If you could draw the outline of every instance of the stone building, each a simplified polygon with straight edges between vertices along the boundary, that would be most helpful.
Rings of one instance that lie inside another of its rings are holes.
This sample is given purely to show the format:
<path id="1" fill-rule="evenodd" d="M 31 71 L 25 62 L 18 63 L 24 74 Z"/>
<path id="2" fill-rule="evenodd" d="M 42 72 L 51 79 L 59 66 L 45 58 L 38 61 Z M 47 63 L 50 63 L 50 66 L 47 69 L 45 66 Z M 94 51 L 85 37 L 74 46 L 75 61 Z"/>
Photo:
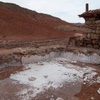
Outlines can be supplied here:
<path id="1" fill-rule="evenodd" d="M 100 49 L 100 9 L 92 10 L 88 10 L 88 4 L 86 4 L 86 12 L 85 12 L 80 15 L 79 16 L 79 17 L 83 17 L 85 20 L 85 26 L 87 30 L 86 33 L 86 35 L 82 42 L 82 46 L 87 47 Z"/>

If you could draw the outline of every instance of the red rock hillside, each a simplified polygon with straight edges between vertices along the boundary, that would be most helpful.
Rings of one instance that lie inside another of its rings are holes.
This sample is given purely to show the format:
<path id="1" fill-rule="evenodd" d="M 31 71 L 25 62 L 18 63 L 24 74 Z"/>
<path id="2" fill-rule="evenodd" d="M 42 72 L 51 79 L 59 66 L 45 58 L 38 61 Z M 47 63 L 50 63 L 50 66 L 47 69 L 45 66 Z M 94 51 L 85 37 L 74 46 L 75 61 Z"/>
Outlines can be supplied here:
<path id="1" fill-rule="evenodd" d="M 73 26 L 73 25 L 58 18 L 48 15 L 40 13 L 37 13 L 37 12 L 26 9 L 14 4 L 0 2 L 0 40 L 23 40 L 36 39 L 40 39 L 57 38 L 62 38 L 70 36 L 70 34 L 73 34 L 73 32 L 65 32 L 57 29 L 58 26 L 63 25 Z"/>

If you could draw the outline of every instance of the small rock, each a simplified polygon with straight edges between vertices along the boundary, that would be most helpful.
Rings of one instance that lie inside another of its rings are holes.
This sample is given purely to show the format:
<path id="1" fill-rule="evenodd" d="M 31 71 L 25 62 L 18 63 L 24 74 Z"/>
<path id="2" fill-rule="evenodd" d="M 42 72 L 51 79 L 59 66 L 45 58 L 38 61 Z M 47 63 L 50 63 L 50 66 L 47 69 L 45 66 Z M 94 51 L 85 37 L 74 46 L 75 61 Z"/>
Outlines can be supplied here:
<path id="1" fill-rule="evenodd" d="M 34 77 L 29 77 L 29 79 L 28 77 L 29 81 L 33 81 L 37 79 Z"/>
<path id="2" fill-rule="evenodd" d="M 59 97 L 55 100 L 65 100 L 63 98 Z"/>
<path id="3" fill-rule="evenodd" d="M 39 90 L 39 88 L 36 89 Z"/>
<path id="4" fill-rule="evenodd" d="M 50 98 L 50 100 L 54 100 L 54 98 Z"/>
<path id="5" fill-rule="evenodd" d="M 49 76 L 46 75 L 43 77 L 47 78 Z"/>
<path id="6" fill-rule="evenodd" d="M 73 51 L 75 54 L 79 54 L 79 50 L 75 50 Z"/>
<path id="7" fill-rule="evenodd" d="M 84 81 L 87 81 L 87 77 L 86 78 L 85 76 Z"/>
<path id="8" fill-rule="evenodd" d="M 91 97 L 91 100 L 94 100 L 94 97 Z"/>
<path id="9" fill-rule="evenodd" d="M 4 56 L 0 55 L 0 60 L 4 58 L 2 57 Z"/>
<path id="10" fill-rule="evenodd" d="M 100 87 L 97 91 L 100 95 Z"/>
<path id="11" fill-rule="evenodd" d="M 85 82 L 82 84 L 87 84 Z"/>
<path id="12" fill-rule="evenodd" d="M 69 75 L 66 73 L 64 73 L 64 75 Z"/>
<path id="13" fill-rule="evenodd" d="M 64 86 L 62 85 L 59 86 L 60 88 Z"/>
<path id="14" fill-rule="evenodd" d="M 97 83 L 100 83 L 100 77 L 97 77 Z"/>
<path id="15" fill-rule="evenodd" d="M 49 85 L 53 84 L 53 81 L 49 81 L 48 84 Z"/>
<path id="16" fill-rule="evenodd" d="M 51 97 L 54 97 L 52 94 Z"/>
<path id="17" fill-rule="evenodd" d="M 76 76 L 78 75 L 74 74 L 72 75 Z"/>

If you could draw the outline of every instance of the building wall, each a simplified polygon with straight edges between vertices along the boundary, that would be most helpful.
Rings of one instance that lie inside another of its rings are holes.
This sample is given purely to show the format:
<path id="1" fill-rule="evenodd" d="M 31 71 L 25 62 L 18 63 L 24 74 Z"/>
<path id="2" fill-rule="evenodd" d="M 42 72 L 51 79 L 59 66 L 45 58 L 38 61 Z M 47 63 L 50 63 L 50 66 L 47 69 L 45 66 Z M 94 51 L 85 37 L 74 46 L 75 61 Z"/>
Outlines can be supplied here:
<path id="1" fill-rule="evenodd" d="M 85 24 L 87 29 L 88 27 L 88 32 L 87 30 L 85 38 L 81 41 L 78 41 L 76 42 L 81 42 L 82 45 L 81 46 L 92 48 L 100 49 L 100 19 L 97 20 L 94 16 L 93 18 L 85 18 Z M 79 43 L 79 44 L 80 44 L 81 43 Z"/>

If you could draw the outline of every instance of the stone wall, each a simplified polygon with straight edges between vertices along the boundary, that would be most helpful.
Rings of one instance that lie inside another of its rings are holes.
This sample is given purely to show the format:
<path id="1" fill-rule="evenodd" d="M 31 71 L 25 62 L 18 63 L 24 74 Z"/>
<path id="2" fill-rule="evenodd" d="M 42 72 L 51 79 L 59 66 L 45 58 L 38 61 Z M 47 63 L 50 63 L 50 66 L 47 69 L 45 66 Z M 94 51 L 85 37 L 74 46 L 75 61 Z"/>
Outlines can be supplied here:
<path id="1" fill-rule="evenodd" d="M 86 18 L 85 21 L 86 28 L 88 29 L 86 33 L 85 38 L 81 41 L 77 41 L 78 45 L 80 46 L 82 46 L 92 48 L 100 49 L 100 19 L 97 20 L 94 16 L 93 18 Z M 82 45 L 80 45 L 80 44 L 81 44 Z"/>

